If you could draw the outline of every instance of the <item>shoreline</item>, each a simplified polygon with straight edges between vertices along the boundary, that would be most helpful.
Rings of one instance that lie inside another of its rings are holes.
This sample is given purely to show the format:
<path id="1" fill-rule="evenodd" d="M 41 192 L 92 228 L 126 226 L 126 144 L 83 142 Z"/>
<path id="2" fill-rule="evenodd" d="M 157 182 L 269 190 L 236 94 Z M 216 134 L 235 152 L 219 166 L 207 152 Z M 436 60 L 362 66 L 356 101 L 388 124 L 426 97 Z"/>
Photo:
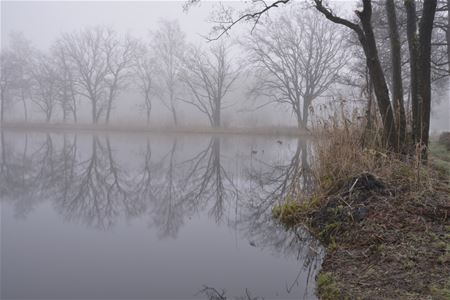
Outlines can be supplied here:
<path id="1" fill-rule="evenodd" d="M 372 160 L 380 164 L 368 172 L 364 170 L 371 164 L 360 166 L 361 161 L 350 149 L 324 157 L 326 168 L 319 171 L 318 189 L 311 196 L 298 198 L 272 208 L 273 217 L 288 229 L 303 225 L 325 247 L 325 255 L 319 272 L 316 278 L 316 289 L 319 299 L 327 300 L 342 299 L 450 299 L 450 217 L 450 150 L 444 150 L 444 146 L 433 143 L 431 147 L 429 166 L 423 167 L 417 172 L 413 164 L 389 157 L 382 153 L 374 153 L 377 157 Z M 333 178 L 329 166 L 341 162 L 339 154 L 346 154 L 356 161 L 357 167 L 343 163 L 337 167 L 345 171 Z M 369 153 L 365 154 L 357 154 L 366 159 L 373 154 Z M 332 149 L 325 147 L 327 151 Z"/>
<path id="2" fill-rule="evenodd" d="M 72 132 L 76 131 L 89 132 L 112 133 L 123 133 L 142 134 L 159 133 L 182 134 L 197 134 L 230 135 L 262 135 L 273 136 L 296 137 L 312 137 L 310 132 L 293 127 L 225 127 L 215 128 L 204 126 L 182 126 L 178 127 L 164 126 L 149 126 L 138 124 L 124 125 L 126 124 L 103 124 L 99 125 L 89 124 L 43 123 L 34 122 L 24 123 L 17 123 L 9 122 L 0 124 L 0 130 L 5 131 L 39 131 L 46 132 L 50 131 L 55 132 Z"/>

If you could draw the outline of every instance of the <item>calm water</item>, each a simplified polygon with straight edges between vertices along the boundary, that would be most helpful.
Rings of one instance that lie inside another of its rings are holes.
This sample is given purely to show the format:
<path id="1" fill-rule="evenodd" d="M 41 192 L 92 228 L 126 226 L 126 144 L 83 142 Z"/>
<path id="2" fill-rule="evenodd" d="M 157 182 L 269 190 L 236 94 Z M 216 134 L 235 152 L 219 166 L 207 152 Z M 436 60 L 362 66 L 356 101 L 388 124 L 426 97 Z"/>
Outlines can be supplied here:
<path id="1" fill-rule="evenodd" d="M 315 243 L 303 232 L 286 231 L 271 219 L 271 207 L 288 193 L 307 192 L 311 181 L 308 171 L 309 147 L 305 141 L 285 138 L 241 136 L 169 135 L 139 135 L 121 134 L 95 135 L 84 133 L 39 133 L 3 132 L 1 136 L 0 180 L 1 229 L 0 299 L 214 299 L 214 289 L 231 299 L 248 296 L 269 299 L 314 299 L 314 278 L 319 263 L 320 251 Z"/>

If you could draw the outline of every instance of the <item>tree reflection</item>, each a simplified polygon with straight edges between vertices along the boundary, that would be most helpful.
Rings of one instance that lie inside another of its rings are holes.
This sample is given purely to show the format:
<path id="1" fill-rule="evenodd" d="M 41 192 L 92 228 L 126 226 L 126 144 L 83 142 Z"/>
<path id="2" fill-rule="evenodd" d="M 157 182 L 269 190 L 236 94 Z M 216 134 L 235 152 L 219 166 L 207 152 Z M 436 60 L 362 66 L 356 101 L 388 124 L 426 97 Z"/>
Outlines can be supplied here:
<path id="1" fill-rule="evenodd" d="M 114 225 L 121 215 L 128 218 L 140 215 L 145 212 L 145 204 L 137 198 L 133 197 L 133 191 L 131 183 L 128 176 L 119 164 L 115 161 L 109 138 L 105 137 L 103 142 L 99 137 L 93 135 L 91 152 L 87 159 L 72 164 L 73 168 L 72 171 L 65 171 L 75 175 L 71 177 L 70 181 L 64 181 L 70 183 L 64 189 L 62 193 L 63 197 L 55 200 L 57 209 L 69 220 L 79 220 L 87 225 L 102 229 L 107 229 Z"/>
<path id="2" fill-rule="evenodd" d="M 294 257 L 303 262 L 308 271 L 307 281 L 318 267 L 320 263 L 321 249 L 318 242 L 312 239 L 306 229 L 300 227 L 293 230 L 287 230 L 280 224 L 272 220 L 272 209 L 275 204 L 291 199 L 295 199 L 303 193 L 310 193 L 312 189 L 313 176 L 308 157 L 308 146 L 305 140 L 298 139 L 295 150 L 289 160 L 271 162 L 255 159 L 256 163 L 250 165 L 247 170 L 247 176 L 251 184 L 248 195 L 248 201 L 241 202 L 242 216 L 236 225 L 251 244 L 261 248 L 269 248 L 276 253 L 283 253 L 287 256 Z M 300 271 L 297 277 L 290 282 L 286 282 L 286 291 L 290 292 L 293 287 L 299 284 Z"/>
<path id="3" fill-rule="evenodd" d="M 151 218 L 150 224 L 157 227 L 159 237 L 175 237 L 187 219 L 202 211 L 208 211 L 216 222 L 221 222 L 226 212 L 231 211 L 233 205 L 239 206 L 239 217 L 230 225 L 241 229 L 251 242 L 258 246 L 271 244 L 277 250 L 290 248 L 295 234 L 283 232 L 271 219 L 271 209 L 274 204 L 288 195 L 307 191 L 312 183 L 308 159 L 308 149 L 305 141 L 299 140 L 293 153 L 289 159 L 282 159 L 280 163 L 254 158 L 252 164 L 247 162 L 248 157 L 238 158 L 245 166 L 247 176 L 243 182 L 236 181 L 240 171 L 229 169 L 236 157 L 232 155 L 230 160 L 222 153 L 220 136 L 211 137 L 206 145 L 188 158 L 180 151 L 176 137 L 164 155 L 154 156 L 150 139 L 146 141 L 144 151 L 134 159 L 140 161 L 139 165 L 130 171 L 116 157 L 114 146 L 108 137 L 92 136 L 87 140 L 88 148 L 78 149 L 80 142 L 77 135 L 66 134 L 59 136 L 48 134 L 39 136 L 38 141 L 30 146 L 26 135 L 23 143 L 15 141 L 8 143 L 3 131 L 1 135 L 0 188 L 1 198 L 13 202 L 19 215 L 25 216 L 40 202 L 50 200 L 61 215 L 68 220 L 80 222 L 88 226 L 105 230 L 110 228 L 122 218 L 130 219 L 147 214 Z"/>
<path id="4" fill-rule="evenodd" d="M 184 186 L 187 192 L 184 199 L 195 209 L 205 204 L 210 200 L 214 201 L 210 209 L 210 215 L 214 216 L 216 222 L 220 222 L 226 209 L 226 200 L 230 201 L 238 196 L 238 189 L 221 162 L 221 146 L 219 137 L 212 137 L 207 147 L 194 157 L 182 163 L 188 166 L 188 171 L 185 179 Z"/>
<path id="5" fill-rule="evenodd" d="M 209 138 L 205 144 L 195 144 L 195 149 L 190 152 L 183 148 L 183 144 L 175 138 L 164 145 L 147 138 L 141 152 L 131 160 L 119 160 L 122 156 L 108 136 L 79 136 L 71 134 L 25 136 L 21 141 L 17 135 L 1 132 L 0 139 L 0 200 L 13 204 L 17 216 L 26 217 L 39 203 L 48 202 L 67 220 L 102 230 L 110 229 L 122 220 L 143 217 L 150 218 L 149 224 L 156 228 L 159 238 L 175 238 L 187 220 L 205 211 L 217 223 L 222 223 L 227 213 L 233 212 L 236 217 L 233 221 L 227 220 L 226 224 L 239 232 L 252 246 L 268 249 L 275 253 L 298 258 L 308 269 L 307 281 L 319 264 L 320 249 L 303 228 L 287 231 L 272 219 L 272 206 L 287 198 L 310 192 L 313 179 L 310 166 L 308 143 L 303 140 L 295 141 L 293 150 L 284 145 L 276 145 L 277 149 L 269 148 L 270 156 L 256 155 L 251 148 L 249 154 L 240 156 L 221 145 L 222 138 L 217 136 Z M 299 270 L 298 276 L 285 284 L 287 294 L 306 279 L 304 270 Z M 221 299 L 226 295 L 209 288 L 203 290 L 208 299 Z M 254 299 L 247 290 L 243 299 Z M 233 169 L 234 164 L 239 166 Z"/>
<path id="6" fill-rule="evenodd" d="M 184 224 L 184 216 L 183 205 L 181 196 L 182 190 L 178 181 L 180 179 L 175 156 L 177 147 L 177 141 L 175 139 L 169 152 L 165 154 L 161 162 L 162 171 L 159 173 L 163 175 L 155 182 L 155 188 L 154 209 L 152 213 L 153 219 L 153 223 L 158 228 L 160 237 L 176 237 L 179 229 Z"/>

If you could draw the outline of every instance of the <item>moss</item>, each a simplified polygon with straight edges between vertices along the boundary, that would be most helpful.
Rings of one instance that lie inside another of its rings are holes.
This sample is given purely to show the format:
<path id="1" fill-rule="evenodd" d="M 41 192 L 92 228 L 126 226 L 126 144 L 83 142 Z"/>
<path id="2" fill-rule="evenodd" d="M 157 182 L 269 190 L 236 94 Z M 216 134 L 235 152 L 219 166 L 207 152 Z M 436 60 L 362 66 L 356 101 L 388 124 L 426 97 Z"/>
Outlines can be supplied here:
<path id="1" fill-rule="evenodd" d="M 332 300 L 340 298 L 340 289 L 339 289 L 335 280 L 330 272 L 320 272 L 317 276 L 316 280 L 317 284 L 317 291 L 321 299 L 326 300 Z"/>
<path id="2" fill-rule="evenodd" d="M 326 244 L 328 246 L 334 239 L 333 237 L 337 231 L 338 231 L 341 226 L 341 223 L 339 222 L 335 222 L 333 223 L 329 223 L 325 225 L 323 229 L 319 232 L 319 240 Z"/>
<path id="3" fill-rule="evenodd" d="M 286 203 L 278 205 L 275 205 L 272 209 L 272 216 L 276 219 L 280 221 L 285 227 L 290 228 L 298 224 L 298 220 L 300 212 L 300 207 L 297 201 L 287 201 Z"/>

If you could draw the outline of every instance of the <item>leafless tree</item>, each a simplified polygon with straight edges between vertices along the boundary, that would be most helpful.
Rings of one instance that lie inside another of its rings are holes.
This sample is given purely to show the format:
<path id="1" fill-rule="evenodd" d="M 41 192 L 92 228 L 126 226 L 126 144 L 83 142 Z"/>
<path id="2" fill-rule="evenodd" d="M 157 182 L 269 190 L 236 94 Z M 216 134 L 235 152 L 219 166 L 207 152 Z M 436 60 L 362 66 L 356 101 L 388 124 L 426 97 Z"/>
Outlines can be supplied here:
<path id="1" fill-rule="evenodd" d="M 143 106 L 145 109 L 147 120 L 147 126 L 150 122 L 150 117 L 152 109 L 152 98 L 155 93 L 156 62 L 156 58 L 151 54 L 149 47 L 141 44 L 135 57 L 135 64 L 134 62 L 135 70 L 136 84 L 140 93 L 141 93 L 144 98 L 144 102 Z"/>
<path id="2" fill-rule="evenodd" d="M 28 102 L 30 101 L 32 89 L 32 66 L 35 55 L 35 50 L 29 40 L 27 40 L 23 34 L 18 32 L 12 32 L 10 35 L 10 50 L 13 55 L 9 58 L 15 61 L 13 63 L 15 66 L 15 74 L 16 74 L 14 82 L 13 96 L 21 102 L 23 107 L 25 121 L 28 121 Z"/>
<path id="3" fill-rule="evenodd" d="M 233 83 L 237 78 L 239 74 L 235 67 L 231 63 L 229 55 L 229 47 L 222 42 L 211 47 L 208 52 L 196 47 L 192 46 L 184 58 L 184 67 L 180 77 L 182 81 L 190 92 L 188 99 L 183 99 L 183 101 L 192 105 L 207 116 L 212 127 L 221 127 L 221 112 L 224 106 L 224 99 Z"/>
<path id="4" fill-rule="evenodd" d="M 435 28 L 433 35 L 432 46 L 433 48 L 431 65 L 432 71 L 432 76 L 434 81 L 439 81 L 444 78 L 448 78 L 450 75 L 450 0 L 438 0 L 437 4 L 435 22 L 434 21 Z"/>
<path id="5" fill-rule="evenodd" d="M 161 92 L 160 97 L 163 104 L 168 108 L 172 115 L 175 127 L 178 125 L 176 106 L 177 97 L 179 93 L 179 75 L 181 67 L 180 61 L 183 57 L 185 45 L 185 35 L 176 21 L 170 21 L 164 20 L 160 22 L 160 26 L 157 31 L 152 33 L 152 44 L 158 63 L 159 61 L 158 67 L 160 75 L 160 88 Z"/>
<path id="6" fill-rule="evenodd" d="M 121 38 L 116 32 L 107 28 L 103 47 L 104 47 L 106 62 L 107 74 L 105 79 L 108 91 L 107 94 L 107 98 L 105 122 L 109 124 L 111 111 L 113 107 L 113 103 L 121 89 L 123 89 L 126 85 L 131 73 L 131 68 L 137 49 L 138 42 L 128 34 Z"/>
<path id="7" fill-rule="evenodd" d="M 245 39 L 243 43 L 249 55 L 249 61 L 256 69 L 255 74 L 257 82 L 251 92 L 254 97 L 265 96 L 275 102 L 289 105 L 296 117 L 299 128 L 307 128 L 309 111 L 313 101 L 322 95 L 337 81 L 340 72 L 349 58 L 343 48 L 342 32 L 325 20 L 320 18 L 317 13 L 304 11 L 294 7 L 288 14 L 272 19 L 265 20 L 264 25 L 258 24 L 253 32 Z"/>
<path id="8" fill-rule="evenodd" d="M 78 118 L 77 114 L 78 104 L 78 97 L 75 85 L 75 71 L 66 52 L 64 48 L 58 47 L 58 45 L 55 45 L 52 50 L 52 56 L 54 56 L 55 60 L 57 76 L 57 86 L 58 92 L 57 99 L 59 104 L 60 104 L 63 115 L 63 121 L 65 122 L 69 114 L 72 114 L 73 120 L 76 124 Z"/>
<path id="9" fill-rule="evenodd" d="M 4 122 L 5 111 L 9 105 L 12 105 L 12 90 L 17 80 L 18 72 L 17 64 L 12 51 L 8 49 L 2 49 L 2 52 L 0 54 L 0 102 L 0 123 Z"/>
<path id="10" fill-rule="evenodd" d="M 108 31 L 105 27 L 94 27 L 85 29 L 79 32 L 68 34 L 64 34 L 57 42 L 57 46 L 60 47 L 75 73 L 73 74 L 77 90 L 79 94 L 89 100 L 91 104 L 91 108 L 92 122 L 96 124 L 107 108 L 107 88 L 106 79 L 109 71 L 106 56 L 104 50 L 104 41 Z"/>
<path id="11" fill-rule="evenodd" d="M 57 91 L 57 75 L 54 60 L 50 57 L 43 54 L 39 54 L 37 58 L 35 63 L 32 68 L 33 88 L 33 95 L 32 100 L 45 115 L 46 122 L 50 121 L 56 105 L 58 89 Z"/>

